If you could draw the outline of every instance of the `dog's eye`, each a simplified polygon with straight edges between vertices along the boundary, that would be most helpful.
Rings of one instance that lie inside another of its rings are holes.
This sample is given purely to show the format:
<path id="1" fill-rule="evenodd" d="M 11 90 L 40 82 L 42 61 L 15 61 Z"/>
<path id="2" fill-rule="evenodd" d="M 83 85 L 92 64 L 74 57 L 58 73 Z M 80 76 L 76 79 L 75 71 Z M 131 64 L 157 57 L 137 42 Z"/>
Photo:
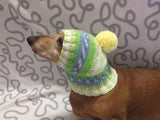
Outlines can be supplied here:
<path id="1" fill-rule="evenodd" d="M 61 47 L 62 47 L 63 42 L 62 38 L 60 38 L 57 40 L 57 44 Z"/>

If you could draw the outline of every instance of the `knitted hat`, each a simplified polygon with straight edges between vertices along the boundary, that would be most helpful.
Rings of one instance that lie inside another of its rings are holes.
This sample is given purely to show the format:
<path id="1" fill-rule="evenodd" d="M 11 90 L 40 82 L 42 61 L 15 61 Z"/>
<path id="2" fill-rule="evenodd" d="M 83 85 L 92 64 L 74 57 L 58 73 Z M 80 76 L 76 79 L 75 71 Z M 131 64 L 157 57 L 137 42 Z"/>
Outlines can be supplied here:
<path id="1" fill-rule="evenodd" d="M 117 46 L 117 37 L 112 32 L 108 31 L 104 31 L 98 34 L 96 38 L 89 34 L 85 32 L 78 30 L 72 30 L 68 29 L 66 30 L 62 30 L 62 32 L 64 32 L 65 37 L 64 35 L 63 47 L 61 51 L 61 54 L 58 63 L 58 65 L 65 69 L 67 79 L 73 91 L 82 95 L 91 96 L 98 96 L 104 94 L 108 92 L 114 88 L 117 82 L 117 74 L 115 70 L 108 64 L 107 59 L 104 53 L 110 52 L 116 48 Z"/>

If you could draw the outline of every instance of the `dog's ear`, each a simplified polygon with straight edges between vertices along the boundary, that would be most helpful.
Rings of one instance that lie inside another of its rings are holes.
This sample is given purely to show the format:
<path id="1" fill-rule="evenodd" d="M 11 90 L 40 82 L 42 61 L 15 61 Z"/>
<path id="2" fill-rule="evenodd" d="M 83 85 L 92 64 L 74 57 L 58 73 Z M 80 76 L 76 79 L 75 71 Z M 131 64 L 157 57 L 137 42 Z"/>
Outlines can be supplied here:
<path id="1" fill-rule="evenodd" d="M 58 46 L 63 47 L 64 35 L 63 31 L 62 33 L 61 31 L 58 35 L 57 42 Z"/>

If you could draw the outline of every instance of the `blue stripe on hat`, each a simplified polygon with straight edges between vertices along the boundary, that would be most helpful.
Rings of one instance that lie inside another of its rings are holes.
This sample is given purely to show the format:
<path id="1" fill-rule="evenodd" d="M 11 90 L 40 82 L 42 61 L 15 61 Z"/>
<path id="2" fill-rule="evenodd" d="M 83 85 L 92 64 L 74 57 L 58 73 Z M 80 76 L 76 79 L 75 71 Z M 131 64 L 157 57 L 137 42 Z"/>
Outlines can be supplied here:
<path id="1" fill-rule="evenodd" d="M 68 80 L 74 84 L 78 85 L 89 86 L 93 86 L 101 84 L 108 76 L 110 73 L 111 68 L 110 67 L 108 63 L 107 65 L 107 69 L 105 73 L 103 74 L 102 75 L 102 76 L 91 78 L 81 79 L 70 77 L 70 76 L 66 74 L 68 78 Z"/>
<path id="2" fill-rule="evenodd" d="M 75 63 L 73 67 L 70 72 L 72 74 L 78 74 L 82 69 L 87 57 L 89 51 L 90 45 L 90 38 L 88 34 L 82 31 L 78 30 L 80 34 L 80 41 L 79 48 Z"/>

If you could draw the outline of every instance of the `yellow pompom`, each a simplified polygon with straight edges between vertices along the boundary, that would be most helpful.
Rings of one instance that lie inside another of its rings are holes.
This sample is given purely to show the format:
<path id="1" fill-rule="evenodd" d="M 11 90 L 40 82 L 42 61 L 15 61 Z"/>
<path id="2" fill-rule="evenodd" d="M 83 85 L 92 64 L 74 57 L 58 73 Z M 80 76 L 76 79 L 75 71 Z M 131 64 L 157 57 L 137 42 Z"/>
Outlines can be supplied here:
<path id="1" fill-rule="evenodd" d="M 104 52 L 107 53 L 112 51 L 117 48 L 118 42 L 118 38 L 117 37 L 113 32 L 109 31 L 103 31 L 99 33 L 96 37 L 96 39 Z"/>

